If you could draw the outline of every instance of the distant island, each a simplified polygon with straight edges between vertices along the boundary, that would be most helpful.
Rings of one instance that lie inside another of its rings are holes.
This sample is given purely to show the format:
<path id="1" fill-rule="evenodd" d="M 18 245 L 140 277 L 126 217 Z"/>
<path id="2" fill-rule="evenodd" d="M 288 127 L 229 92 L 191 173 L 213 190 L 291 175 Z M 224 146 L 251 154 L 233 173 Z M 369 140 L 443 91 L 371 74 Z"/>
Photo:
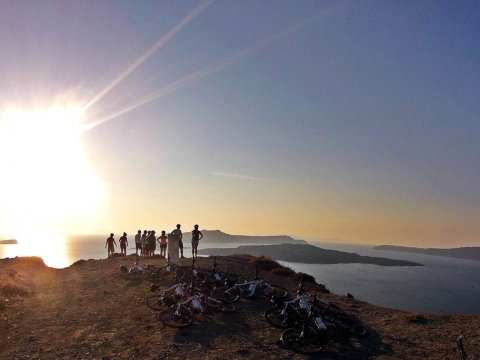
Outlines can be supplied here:
<path id="1" fill-rule="evenodd" d="M 14 244 L 18 244 L 17 240 L 13 239 L 8 239 L 10 240 L 0 240 L 0 245 Z"/>
<path id="2" fill-rule="evenodd" d="M 286 235 L 260 236 L 238 235 L 231 235 L 223 232 L 219 230 L 202 230 L 206 242 L 211 243 L 223 243 L 260 244 L 264 245 L 273 244 L 283 244 L 287 243 L 300 244 L 307 244 L 306 240 L 298 240 Z M 188 235 L 188 232 L 183 231 L 184 236 Z"/>
<path id="3" fill-rule="evenodd" d="M 381 245 L 373 248 L 376 250 L 394 251 L 399 252 L 410 253 L 423 254 L 437 256 L 448 257 L 471 260 L 480 261 L 480 247 L 465 247 L 445 249 L 435 248 L 421 248 L 400 246 L 390 245 Z"/>
<path id="4" fill-rule="evenodd" d="M 235 248 L 211 248 L 199 250 L 199 254 L 206 255 L 223 256 L 237 254 L 246 254 L 256 256 L 266 256 L 276 260 L 313 264 L 333 264 L 352 263 L 371 264 L 383 266 L 423 266 L 422 264 L 406 261 L 377 257 L 363 256 L 353 253 L 324 249 L 311 245 L 303 243 L 293 244 L 284 243 L 284 244 L 275 245 L 239 246 Z"/>

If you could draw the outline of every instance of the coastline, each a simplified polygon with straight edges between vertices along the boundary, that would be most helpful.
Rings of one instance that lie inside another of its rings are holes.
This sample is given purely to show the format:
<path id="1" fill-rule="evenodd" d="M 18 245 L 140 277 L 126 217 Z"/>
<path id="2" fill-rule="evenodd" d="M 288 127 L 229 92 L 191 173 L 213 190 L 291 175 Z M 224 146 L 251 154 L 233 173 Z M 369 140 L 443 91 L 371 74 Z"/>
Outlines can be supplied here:
<path id="1" fill-rule="evenodd" d="M 280 348 L 276 343 L 280 335 L 277 329 L 271 328 L 262 317 L 262 312 L 269 306 L 268 302 L 242 302 L 236 314 L 209 317 L 187 329 L 178 330 L 163 327 L 156 319 L 154 313 L 144 305 L 144 299 L 149 293 L 147 282 L 133 284 L 119 276 L 119 265 L 132 265 L 136 256 L 121 258 L 94 260 L 82 260 L 64 269 L 47 268 L 39 258 L 0 259 L 0 276 L 6 277 L 29 292 L 24 296 L 15 296 L 2 299 L 3 306 L 0 310 L 0 325 L 9 336 L 0 338 L 0 347 L 4 350 L 0 358 L 94 358 L 182 358 L 195 354 L 199 358 L 262 358 L 269 359 L 305 357 Z M 358 317 L 368 328 L 368 335 L 364 338 L 341 343 L 339 349 L 326 349 L 325 356 L 361 359 L 427 358 L 450 359 L 458 358 L 455 340 L 461 333 L 465 338 L 465 348 L 470 357 L 479 357 L 480 341 L 477 335 L 480 317 L 454 315 L 448 316 L 400 311 L 376 306 L 335 294 L 322 294 L 322 298 L 335 302 L 348 312 Z M 220 268 L 252 277 L 251 257 L 217 257 Z M 299 281 L 295 274 L 279 276 L 270 271 L 262 271 L 260 277 L 294 290 Z M 212 264 L 212 258 L 199 258 L 199 266 L 209 268 Z M 164 264 L 164 259 L 154 259 L 148 262 L 158 265 Z M 182 264 L 188 265 L 191 259 L 183 259 Z"/>

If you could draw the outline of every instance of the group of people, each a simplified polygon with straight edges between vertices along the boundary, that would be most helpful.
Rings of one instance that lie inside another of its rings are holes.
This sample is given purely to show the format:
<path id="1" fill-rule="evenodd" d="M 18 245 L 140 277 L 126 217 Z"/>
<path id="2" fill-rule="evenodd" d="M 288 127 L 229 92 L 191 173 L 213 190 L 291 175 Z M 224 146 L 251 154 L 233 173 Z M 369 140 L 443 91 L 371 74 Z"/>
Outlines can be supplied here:
<path id="1" fill-rule="evenodd" d="M 164 258 L 168 258 L 171 263 L 178 263 L 180 257 L 184 259 L 183 235 L 181 229 L 181 225 L 177 224 L 175 229 L 170 233 L 168 234 L 163 230 L 157 239 L 155 230 L 148 231 L 144 229 L 143 234 L 140 229 L 135 236 L 135 243 L 136 255 L 140 255 L 148 258 L 154 256 L 158 242 L 160 250 L 160 256 Z M 199 242 L 203 237 L 202 231 L 198 230 L 199 225 L 195 225 L 192 234 L 191 244 L 192 246 L 192 257 L 196 259 Z M 108 248 L 108 257 L 112 256 L 117 245 L 114 238 L 114 234 L 112 232 L 106 241 L 105 248 Z M 123 235 L 119 239 L 120 250 L 122 255 L 126 255 L 126 251 L 128 244 L 127 234 L 124 231 Z"/>

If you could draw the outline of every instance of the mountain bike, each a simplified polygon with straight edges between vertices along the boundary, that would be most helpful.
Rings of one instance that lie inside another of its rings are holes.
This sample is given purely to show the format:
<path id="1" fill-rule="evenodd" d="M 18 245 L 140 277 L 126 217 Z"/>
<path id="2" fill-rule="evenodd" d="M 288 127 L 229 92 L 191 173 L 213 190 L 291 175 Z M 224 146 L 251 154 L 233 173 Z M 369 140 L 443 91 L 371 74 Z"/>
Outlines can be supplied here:
<path id="1" fill-rule="evenodd" d="M 259 280 L 258 277 L 259 270 L 256 268 L 255 280 L 247 281 L 243 283 L 228 283 L 220 287 L 215 287 L 212 291 L 212 296 L 224 300 L 234 302 L 240 297 L 251 298 L 255 296 L 260 288 L 262 294 L 268 298 L 275 296 L 279 298 L 285 298 L 288 294 L 288 290 L 282 287 L 272 285 L 264 280 Z"/>
<path id="2" fill-rule="evenodd" d="M 173 327 L 184 327 L 193 324 L 194 315 L 203 313 L 205 312 L 205 308 L 202 303 L 208 308 L 227 313 L 235 311 L 236 309 L 234 305 L 203 294 L 196 294 L 192 286 L 190 297 L 184 301 L 180 301 L 175 305 L 162 311 L 158 315 L 158 319 L 165 325 Z"/>
<path id="3" fill-rule="evenodd" d="M 307 316 L 301 320 L 293 327 L 286 329 L 281 336 L 281 341 L 285 347 L 299 353 L 310 355 L 322 351 L 329 336 L 329 330 L 322 316 L 318 312 L 311 310 Z"/>
<path id="4" fill-rule="evenodd" d="M 339 306 L 331 302 L 321 299 L 317 299 L 316 294 L 312 302 L 313 309 L 321 313 L 325 320 L 329 323 L 334 326 L 335 331 L 341 335 L 360 337 L 365 335 L 367 331 L 366 327 L 362 323 L 362 322 L 352 315 L 348 314 L 341 310 Z"/>
<path id="5" fill-rule="evenodd" d="M 153 310 L 160 311 L 166 307 L 170 307 L 174 305 L 181 299 L 184 297 L 186 285 L 178 283 L 169 288 L 164 290 L 159 294 L 151 295 L 146 298 L 146 305 Z M 151 291 L 153 292 L 157 290 L 157 286 L 153 283 L 151 286 Z"/>
<path id="6" fill-rule="evenodd" d="M 285 301 L 284 298 L 280 298 L 274 295 L 271 300 L 273 306 L 265 311 L 264 315 L 268 323 L 277 328 L 287 328 L 293 326 L 298 321 L 308 315 L 312 305 L 310 304 L 307 296 L 303 291 L 303 287 L 299 285 L 299 290 L 297 291 L 297 295 L 293 300 Z"/>

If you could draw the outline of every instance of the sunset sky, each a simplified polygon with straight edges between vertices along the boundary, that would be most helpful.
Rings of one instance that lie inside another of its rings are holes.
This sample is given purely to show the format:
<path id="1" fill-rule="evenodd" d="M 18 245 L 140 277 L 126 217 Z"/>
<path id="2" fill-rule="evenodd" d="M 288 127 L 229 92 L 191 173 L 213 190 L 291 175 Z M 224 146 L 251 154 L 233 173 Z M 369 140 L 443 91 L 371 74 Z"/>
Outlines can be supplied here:
<path id="1" fill-rule="evenodd" d="M 190 230 L 196 222 L 203 229 L 219 229 L 232 234 L 287 234 L 298 238 L 443 247 L 480 245 L 480 1 L 124 1 L 61 1 L 0 1 L 0 172 L 0 237 L 16 237 L 28 228 L 34 234 L 38 229 L 74 233 L 134 232 L 138 229 L 172 230 L 177 222 Z"/>

